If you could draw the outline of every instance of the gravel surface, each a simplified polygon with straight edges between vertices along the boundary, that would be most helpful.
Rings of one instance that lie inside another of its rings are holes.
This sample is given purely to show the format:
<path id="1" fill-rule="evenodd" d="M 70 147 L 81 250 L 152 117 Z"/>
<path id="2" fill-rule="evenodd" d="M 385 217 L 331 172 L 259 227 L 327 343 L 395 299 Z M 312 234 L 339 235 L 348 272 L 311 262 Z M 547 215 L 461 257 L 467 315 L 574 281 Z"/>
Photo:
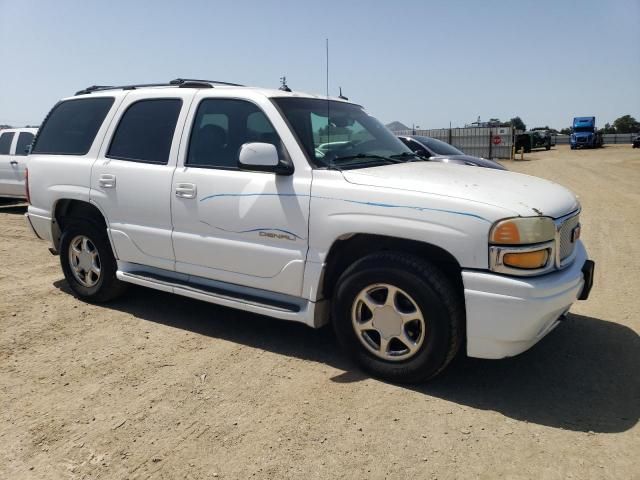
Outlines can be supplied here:
<path id="1" fill-rule="evenodd" d="M 624 145 L 576 152 L 560 147 L 527 155 L 528 162 L 503 162 L 510 169 L 555 180 L 579 193 L 583 208 L 582 237 L 597 264 L 595 286 L 590 299 L 574 306 L 568 320 L 532 349 L 515 358 L 495 362 L 461 358 L 444 375 L 429 384 L 412 387 L 390 385 L 363 375 L 340 352 L 330 329 L 315 330 L 146 289 L 134 287 L 125 298 L 104 306 L 93 306 L 74 299 L 64 281 L 57 258 L 48 253 L 46 244 L 33 238 L 23 221 L 24 206 L 0 201 L 0 478 L 132 478 L 201 479 L 219 478 L 392 479 L 399 478 L 640 479 L 640 374 L 640 310 L 638 303 L 640 276 L 640 151 Z"/>

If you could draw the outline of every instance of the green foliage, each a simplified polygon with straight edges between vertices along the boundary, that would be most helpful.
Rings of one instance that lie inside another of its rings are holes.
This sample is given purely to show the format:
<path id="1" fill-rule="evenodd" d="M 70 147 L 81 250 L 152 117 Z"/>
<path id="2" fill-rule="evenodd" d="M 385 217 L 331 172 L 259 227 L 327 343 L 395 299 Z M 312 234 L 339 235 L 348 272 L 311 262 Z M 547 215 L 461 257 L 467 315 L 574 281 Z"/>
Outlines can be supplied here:
<path id="1" fill-rule="evenodd" d="M 521 130 L 525 131 L 526 129 L 526 125 L 523 121 L 519 116 L 510 119 L 509 123 L 513 128 L 517 130 Z"/>
<path id="2" fill-rule="evenodd" d="M 629 115 L 625 115 L 620 117 L 614 121 L 613 126 L 615 129 L 615 133 L 636 133 L 640 132 L 640 123 L 634 118 Z"/>

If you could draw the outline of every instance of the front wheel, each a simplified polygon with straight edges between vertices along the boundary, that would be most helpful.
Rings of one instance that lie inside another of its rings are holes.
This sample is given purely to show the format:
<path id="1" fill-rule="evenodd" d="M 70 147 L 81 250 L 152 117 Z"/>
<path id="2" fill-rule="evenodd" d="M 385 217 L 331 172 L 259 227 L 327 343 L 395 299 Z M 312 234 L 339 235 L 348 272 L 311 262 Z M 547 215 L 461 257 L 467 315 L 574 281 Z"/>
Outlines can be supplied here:
<path id="1" fill-rule="evenodd" d="M 334 298 L 333 321 L 338 340 L 346 352 L 364 369 L 374 375 L 393 382 L 412 383 L 425 381 L 437 375 L 449 364 L 459 350 L 463 336 L 464 313 L 462 297 L 443 273 L 432 264 L 418 257 L 400 253 L 385 252 L 368 256 L 356 262 L 343 273 L 339 280 Z"/>
<path id="2" fill-rule="evenodd" d="M 99 303 L 111 300 L 119 296 L 124 292 L 126 285 L 116 278 L 117 265 L 106 232 L 91 222 L 73 219 L 67 222 L 60 241 L 60 259 L 63 272 L 70 287 L 77 296 L 85 301 Z"/>

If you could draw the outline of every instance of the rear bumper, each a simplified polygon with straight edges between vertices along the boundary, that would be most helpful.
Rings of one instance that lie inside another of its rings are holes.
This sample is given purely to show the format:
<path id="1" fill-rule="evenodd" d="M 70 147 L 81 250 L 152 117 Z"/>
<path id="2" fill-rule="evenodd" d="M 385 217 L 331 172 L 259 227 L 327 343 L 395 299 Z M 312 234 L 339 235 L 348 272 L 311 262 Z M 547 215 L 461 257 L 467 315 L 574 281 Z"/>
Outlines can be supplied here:
<path id="1" fill-rule="evenodd" d="M 576 256 L 574 262 L 564 270 L 539 277 L 527 278 L 506 276 L 485 272 L 463 271 L 463 276 L 467 321 L 467 353 L 470 357 L 497 359 L 516 355 L 527 350 L 555 328 L 576 300 L 588 296 L 593 275 L 593 262 L 587 262 L 587 253 L 580 240 L 576 246 Z"/>
<path id="2" fill-rule="evenodd" d="M 52 241 L 51 234 L 52 219 L 50 217 L 38 214 L 33 213 L 29 211 L 25 215 L 26 221 L 33 233 L 37 238 L 51 242 Z M 32 207 L 29 207 L 31 211 Z"/>

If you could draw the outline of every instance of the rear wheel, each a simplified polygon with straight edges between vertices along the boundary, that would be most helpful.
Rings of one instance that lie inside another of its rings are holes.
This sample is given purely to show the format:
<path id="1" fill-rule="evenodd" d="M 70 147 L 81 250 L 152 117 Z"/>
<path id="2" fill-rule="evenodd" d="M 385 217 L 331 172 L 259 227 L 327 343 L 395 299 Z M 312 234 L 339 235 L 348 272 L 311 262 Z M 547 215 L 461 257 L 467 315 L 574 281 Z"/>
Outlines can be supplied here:
<path id="1" fill-rule="evenodd" d="M 117 264 L 110 245 L 106 232 L 91 222 L 73 219 L 67 221 L 60 242 L 60 258 L 62 270 L 69 285 L 75 294 L 80 298 L 87 301 L 99 303 L 111 300 L 121 295 L 125 290 L 126 284 L 116 279 Z"/>
<path id="2" fill-rule="evenodd" d="M 459 350 L 463 336 L 464 315 L 462 298 L 444 274 L 433 265 L 417 256 L 387 252 L 368 256 L 356 262 L 340 277 L 334 298 L 333 323 L 339 342 L 348 354 L 364 369 L 374 375 L 394 382 L 409 383 L 425 381 L 437 375 L 449 364 Z"/>

